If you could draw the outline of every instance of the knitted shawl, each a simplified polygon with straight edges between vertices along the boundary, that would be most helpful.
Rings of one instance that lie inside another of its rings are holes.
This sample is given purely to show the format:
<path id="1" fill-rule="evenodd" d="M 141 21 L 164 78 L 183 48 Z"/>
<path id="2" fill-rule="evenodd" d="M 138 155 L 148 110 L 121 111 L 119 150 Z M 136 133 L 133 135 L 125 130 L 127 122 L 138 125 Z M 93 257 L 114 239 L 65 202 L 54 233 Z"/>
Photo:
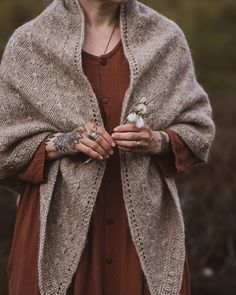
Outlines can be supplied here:
<path id="1" fill-rule="evenodd" d="M 10 38 L 3 55 L 0 68 L 0 181 L 3 186 L 19 193 L 19 186 L 16 180 L 17 173 L 27 165 L 41 143 L 50 133 L 61 132 L 68 132 L 85 122 L 92 121 L 99 126 L 104 126 L 96 97 L 87 78 L 83 73 L 81 55 L 85 29 L 85 17 L 84 12 L 78 0 L 54 0 L 40 15 L 19 27 Z M 215 132 L 211 107 L 208 96 L 196 80 L 191 54 L 183 32 L 175 23 L 137 0 L 130 0 L 120 5 L 120 25 L 123 48 L 131 71 L 130 84 L 124 96 L 120 121 L 122 123 L 134 105 L 144 96 L 149 100 L 146 122 L 153 130 L 171 129 L 181 136 L 199 160 L 196 165 L 206 163 Z M 154 156 L 120 151 L 121 176 L 124 201 L 132 237 L 151 295 L 180 294 L 185 256 L 185 232 L 178 192 L 173 177 L 167 178 L 162 174 Z M 79 262 L 86 240 L 90 220 L 98 192 L 106 166 L 106 161 L 93 161 L 83 165 L 82 157 L 70 156 L 48 162 L 46 166 L 46 176 L 48 180 L 40 185 L 40 240 L 38 266 L 40 295 L 65 295 Z"/>

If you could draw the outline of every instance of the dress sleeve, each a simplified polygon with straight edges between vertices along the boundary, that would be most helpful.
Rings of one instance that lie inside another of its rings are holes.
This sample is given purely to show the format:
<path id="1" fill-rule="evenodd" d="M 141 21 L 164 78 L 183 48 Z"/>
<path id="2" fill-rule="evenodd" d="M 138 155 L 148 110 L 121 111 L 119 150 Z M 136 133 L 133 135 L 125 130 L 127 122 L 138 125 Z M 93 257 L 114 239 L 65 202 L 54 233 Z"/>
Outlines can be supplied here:
<path id="1" fill-rule="evenodd" d="M 188 146 L 180 136 L 175 132 L 168 129 L 164 131 L 169 135 L 171 148 L 169 153 L 168 154 L 156 157 L 156 160 L 161 170 L 165 177 L 174 177 L 181 173 L 182 173 L 189 169 L 194 163 L 198 162 L 198 159 L 196 155 L 192 152 Z"/>
<path id="2" fill-rule="evenodd" d="M 17 174 L 18 179 L 29 182 L 36 183 L 45 183 L 47 180 L 44 174 L 45 170 L 46 158 L 46 151 L 45 144 L 43 141 L 39 146 L 31 160 L 27 166 Z"/>

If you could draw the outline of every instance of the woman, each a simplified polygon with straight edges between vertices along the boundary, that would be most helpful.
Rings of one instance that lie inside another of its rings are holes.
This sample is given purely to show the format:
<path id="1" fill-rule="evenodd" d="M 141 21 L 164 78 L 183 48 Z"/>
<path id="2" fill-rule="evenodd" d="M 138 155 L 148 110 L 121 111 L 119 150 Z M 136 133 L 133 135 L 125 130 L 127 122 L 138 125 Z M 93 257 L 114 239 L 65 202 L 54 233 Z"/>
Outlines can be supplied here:
<path id="1" fill-rule="evenodd" d="M 36 18 L 17 29 L 7 44 L 1 64 L 1 110 L 0 148 L 1 155 L 0 179 L 3 186 L 20 193 L 15 229 L 8 269 L 10 294 L 190 294 L 185 249 L 184 226 L 174 176 L 194 165 L 206 163 L 215 132 L 210 103 L 206 94 L 196 80 L 189 50 L 184 35 L 177 25 L 136 0 L 121 1 L 117 0 L 55 0 Z M 139 126 L 128 114 L 137 111 L 138 107 L 144 123 Z"/>

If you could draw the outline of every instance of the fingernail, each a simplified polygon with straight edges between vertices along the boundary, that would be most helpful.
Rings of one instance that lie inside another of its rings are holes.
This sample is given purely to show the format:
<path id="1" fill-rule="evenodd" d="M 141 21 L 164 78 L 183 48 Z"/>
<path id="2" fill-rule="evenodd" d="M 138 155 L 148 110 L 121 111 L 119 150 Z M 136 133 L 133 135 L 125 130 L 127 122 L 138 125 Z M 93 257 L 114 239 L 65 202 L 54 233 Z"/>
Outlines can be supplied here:
<path id="1" fill-rule="evenodd" d="M 104 159 L 102 156 L 98 157 L 102 160 Z"/>
<path id="2" fill-rule="evenodd" d="M 112 146 L 115 147 L 117 145 L 113 142 L 112 141 Z"/>
<path id="3" fill-rule="evenodd" d="M 113 149 L 111 152 L 110 150 L 110 155 L 113 155 L 114 154 Z"/>
<path id="4" fill-rule="evenodd" d="M 118 128 L 116 127 L 112 130 L 117 131 L 118 131 Z"/>

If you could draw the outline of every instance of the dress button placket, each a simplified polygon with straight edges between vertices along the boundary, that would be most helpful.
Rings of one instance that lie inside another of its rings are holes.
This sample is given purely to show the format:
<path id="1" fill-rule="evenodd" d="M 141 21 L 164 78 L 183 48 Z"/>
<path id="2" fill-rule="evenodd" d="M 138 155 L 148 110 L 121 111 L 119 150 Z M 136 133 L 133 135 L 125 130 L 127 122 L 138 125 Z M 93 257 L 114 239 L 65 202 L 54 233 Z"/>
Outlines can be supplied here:
<path id="1" fill-rule="evenodd" d="M 100 60 L 100 64 L 104 66 L 107 64 L 107 60 L 105 58 L 101 58 Z"/>
<path id="2" fill-rule="evenodd" d="M 110 99 L 106 97 L 102 97 L 101 100 L 103 104 L 108 104 L 109 100 Z"/>

